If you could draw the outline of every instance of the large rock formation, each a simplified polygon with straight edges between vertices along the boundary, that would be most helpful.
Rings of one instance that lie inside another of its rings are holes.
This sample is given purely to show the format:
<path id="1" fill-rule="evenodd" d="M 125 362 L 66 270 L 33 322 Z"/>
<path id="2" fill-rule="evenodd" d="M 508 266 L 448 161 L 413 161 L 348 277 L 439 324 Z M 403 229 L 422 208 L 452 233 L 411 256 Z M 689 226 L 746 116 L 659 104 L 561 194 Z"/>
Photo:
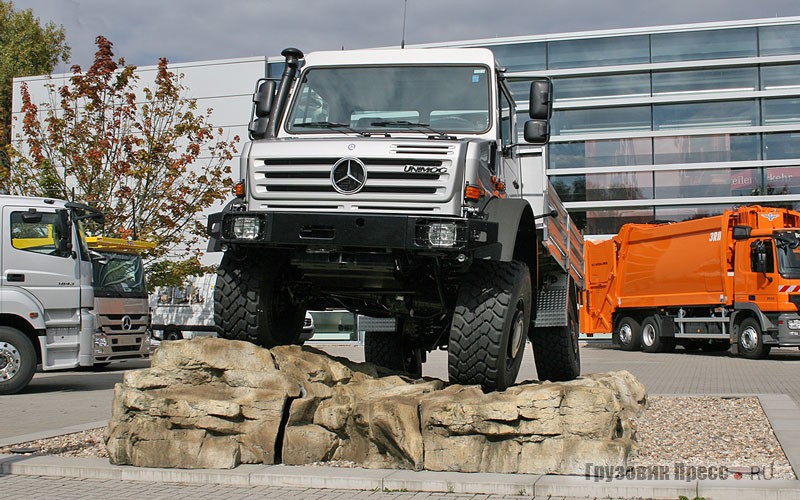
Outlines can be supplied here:
<path id="1" fill-rule="evenodd" d="M 357 364 L 307 347 L 287 346 L 267 350 L 248 343 L 210 338 L 198 339 L 163 343 L 154 356 L 149 369 L 126 372 L 123 384 L 116 385 L 112 418 L 108 425 L 106 442 L 112 463 L 152 467 L 199 468 L 232 468 L 241 463 L 300 464 L 341 460 L 354 462 L 362 466 L 468 472 L 584 473 L 586 464 L 624 466 L 634 446 L 631 417 L 637 415 L 645 403 L 645 389 L 628 371 L 591 375 L 566 383 L 528 383 L 485 395 L 478 386 L 449 386 L 437 379 L 414 380 L 367 363 Z"/>

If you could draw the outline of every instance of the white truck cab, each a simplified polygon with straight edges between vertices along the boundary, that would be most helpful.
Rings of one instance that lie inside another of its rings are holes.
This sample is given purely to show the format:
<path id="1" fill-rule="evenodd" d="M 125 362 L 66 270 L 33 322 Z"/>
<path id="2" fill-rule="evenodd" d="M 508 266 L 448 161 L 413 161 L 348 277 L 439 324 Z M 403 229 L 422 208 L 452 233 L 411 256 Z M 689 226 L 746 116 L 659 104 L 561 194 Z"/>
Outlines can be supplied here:
<path id="1" fill-rule="evenodd" d="M 42 370 L 69 369 L 93 364 L 95 327 L 91 261 L 83 230 L 83 220 L 90 218 L 102 222 L 105 217 L 95 209 L 78 203 L 42 198 L 10 196 L 0 196 L 0 266 L 2 273 L 0 277 L 0 394 L 13 394 L 25 388 L 35 373 L 37 364 L 41 364 Z"/>

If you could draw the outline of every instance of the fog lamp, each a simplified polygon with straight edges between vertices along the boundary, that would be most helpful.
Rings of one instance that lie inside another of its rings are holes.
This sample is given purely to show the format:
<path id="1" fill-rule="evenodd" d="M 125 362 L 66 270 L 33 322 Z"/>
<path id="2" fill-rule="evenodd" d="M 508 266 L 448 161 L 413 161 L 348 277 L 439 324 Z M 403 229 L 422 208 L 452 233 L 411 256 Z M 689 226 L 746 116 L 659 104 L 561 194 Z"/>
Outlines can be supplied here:
<path id="1" fill-rule="evenodd" d="M 260 228 L 260 222 L 257 217 L 245 216 L 235 217 L 233 224 L 233 233 L 236 239 L 256 239 L 258 236 Z"/>
<path id="2" fill-rule="evenodd" d="M 431 223 L 428 227 L 428 241 L 430 246 L 440 248 L 450 248 L 456 246 L 457 242 L 457 226 L 453 223 Z"/>

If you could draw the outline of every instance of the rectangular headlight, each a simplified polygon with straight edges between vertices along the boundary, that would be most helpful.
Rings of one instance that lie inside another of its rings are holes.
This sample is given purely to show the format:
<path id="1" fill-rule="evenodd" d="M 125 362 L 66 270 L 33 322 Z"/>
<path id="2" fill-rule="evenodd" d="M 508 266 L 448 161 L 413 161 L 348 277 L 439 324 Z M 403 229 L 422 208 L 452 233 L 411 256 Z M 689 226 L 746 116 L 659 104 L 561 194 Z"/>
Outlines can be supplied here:
<path id="1" fill-rule="evenodd" d="M 258 217 L 248 216 L 239 216 L 234 218 L 233 225 L 233 233 L 236 239 L 255 239 L 258 237 L 260 228 L 260 221 Z"/>
<path id="2" fill-rule="evenodd" d="M 788 328 L 791 330 L 800 330 L 800 319 L 795 319 L 791 320 L 788 320 Z"/>

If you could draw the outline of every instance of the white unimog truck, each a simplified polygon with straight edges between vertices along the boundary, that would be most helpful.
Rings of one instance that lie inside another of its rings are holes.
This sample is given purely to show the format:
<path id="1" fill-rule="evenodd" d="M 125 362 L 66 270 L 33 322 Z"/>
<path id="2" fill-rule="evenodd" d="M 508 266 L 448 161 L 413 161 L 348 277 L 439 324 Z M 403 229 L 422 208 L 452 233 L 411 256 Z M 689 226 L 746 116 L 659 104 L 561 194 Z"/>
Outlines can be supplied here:
<path id="1" fill-rule="evenodd" d="M 2 270 L 0 281 L 0 394 L 13 394 L 27 387 L 39 363 L 44 371 L 94 365 L 95 328 L 92 264 L 81 222 L 89 217 L 102 224 L 104 217 L 99 211 L 81 204 L 41 198 L 0 196 L 0 266 Z"/>
<path id="2" fill-rule="evenodd" d="M 481 385 L 487 390 L 502 390 L 515 383 L 528 337 L 532 342 L 538 376 L 543 380 L 570 380 L 579 375 L 578 300 L 583 284 L 582 239 L 545 177 L 541 147 L 549 138 L 552 86 L 546 78 L 532 82 L 523 144 L 518 142 L 515 103 L 491 52 L 485 49 L 410 49 L 321 52 L 304 56 L 298 49 L 285 49 L 286 64 L 280 83 L 264 80 L 257 85 L 249 141 L 242 151 L 237 198 L 209 219 L 210 250 L 224 250 L 215 291 L 215 320 L 219 336 L 250 341 L 264 346 L 298 343 L 306 309 L 344 308 L 364 316 L 396 318 L 396 332 L 365 332 L 365 358 L 380 365 L 419 374 L 426 354 L 433 349 L 447 348 L 450 382 Z"/>

